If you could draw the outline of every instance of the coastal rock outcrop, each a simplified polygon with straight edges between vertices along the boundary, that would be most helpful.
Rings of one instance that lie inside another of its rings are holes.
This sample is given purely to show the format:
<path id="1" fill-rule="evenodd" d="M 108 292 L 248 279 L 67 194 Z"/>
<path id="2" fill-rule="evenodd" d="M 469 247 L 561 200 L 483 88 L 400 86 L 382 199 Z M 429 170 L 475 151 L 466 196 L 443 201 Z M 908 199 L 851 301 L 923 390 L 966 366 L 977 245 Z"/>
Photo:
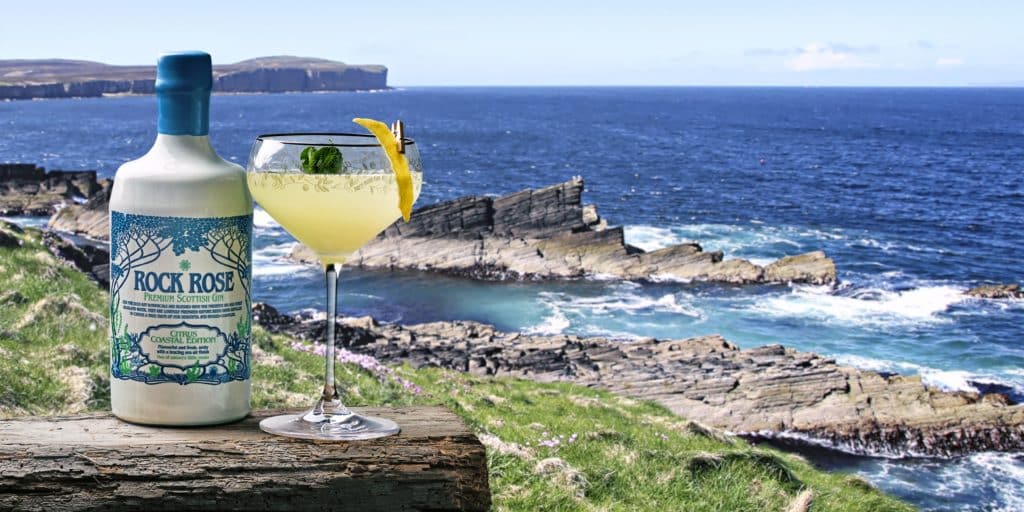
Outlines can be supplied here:
<path id="1" fill-rule="evenodd" d="M 96 171 L 49 171 L 31 164 L 10 163 L 12 164 L 0 164 L 0 214 L 9 215 L 50 215 L 60 206 L 78 201 L 84 201 L 110 186 L 109 180 L 98 181 Z"/>
<path id="2" fill-rule="evenodd" d="M 896 455 L 951 456 L 986 450 L 1008 451 L 1024 449 L 1024 408 L 1001 393 L 947 392 L 925 385 L 919 376 L 886 375 L 842 366 L 829 358 L 776 345 L 743 350 L 717 335 L 680 340 L 643 339 L 627 341 L 571 336 L 539 336 L 501 332 L 488 325 L 472 322 L 440 322 L 407 326 L 378 324 L 370 318 L 340 320 L 338 327 L 338 341 L 351 351 L 394 363 L 442 367 L 483 375 L 520 377 L 542 381 L 567 381 L 599 387 L 628 396 L 656 401 L 682 416 L 748 437 L 789 439 L 807 443 L 824 443 L 851 453 Z M 268 330 L 307 340 L 323 340 L 326 322 L 283 315 L 260 303 L 253 309 L 256 320 Z"/>
<path id="3" fill-rule="evenodd" d="M 11 99 L 92 97 L 114 94 L 153 94 L 155 90 L 155 66 L 116 66 L 97 62 L 55 59 L 41 60 L 0 60 L 0 100 Z M 285 92 L 372 90 L 387 88 L 387 68 L 379 65 L 351 65 L 331 60 L 286 56 L 257 58 L 213 67 L 214 92 L 262 93 Z"/>
<path id="4" fill-rule="evenodd" d="M 109 201 L 112 187 L 106 186 L 84 203 L 68 205 L 58 210 L 49 220 L 48 227 L 55 230 L 76 234 L 99 240 L 109 240 Z"/>
<path id="5" fill-rule="evenodd" d="M 1019 284 L 993 284 L 989 285 L 981 285 L 970 289 L 965 292 L 966 295 L 977 298 L 992 299 L 1024 299 L 1024 293 Z"/>
<path id="6" fill-rule="evenodd" d="M 685 243 L 648 252 L 625 243 L 623 227 L 611 227 L 598 215 L 596 206 L 582 204 L 583 179 L 575 178 L 566 182 L 535 190 L 529 189 L 500 197 L 469 196 L 416 209 L 410 223 L 396 222 L 349 259 L 346 265 L 374 269 L 410 269 L 445 273 L 481 279 L 513 280 L 530 279 L 558 279 L 600 276 L 632 280 L 710 281 L 741 284 L 790 282 L 828 284 L 836 281 L 835 263 L 821 251 L 785 257 L 765 267 L 740 259 L 725 259 L 721 251 L 706 252 L 698 243 Z M 105 186 L 84 204 L 73 204 L 61 209 L 50 221 L 50 228 L 102 240 L 109 236 L 107 213 L 110 187 Z M 315 262 L 315 256 L 302 245 L 296 245 L 290 257 L 298 261 Z"/>
<path id="7" fill-rule="evenodd" d="M 785 257 L 763 268 L 744 259 L 725 259 L 722 251 L 706 251 L 697 243 L 684 243 L 648 252 L 625 243 L 623 227 L 609 227 L 607 221 L 598 215 L 596 206 L 582 204 L 583 180 L 577 177 L 563 183 L 539 189 L 529 189 L 500 197 L 470 196 L 426 206 L 415 210 L 410 223 L 396 222 L 358 251 L 346 262 L 347 266 L 386 270 L 407 269 L 444 273 L 480 279 L 507 280 L 569 279 L 592 276 L 641 281 L 705 281 L 740 284 L 789 282 L 831 285 L 837 280 L 835 263 L 821 251 Z M 109 237 L 108 215 L 109 185 L 105 185 L 85 203 L 67 205 L 52 217 L 49 224 L 52 229 L 103 240 Z M 289 257 L 313 264 L 317 258 L 306 248 L 298 243 Z"/>
<path id="8" fill-rule="evenodd" d="M 765 267 L 740 259 L 725 259 L 721 251 L 705 251 L 698 243 L 686 243 L 647 252 L 625 243 L 623 227 L 611 227 L 598 215 L 595 205 L 582 205 L 583 179 L 574 178 L 566 182 L 539 189 L 529 189 L 500 197 L 469 196 L 416 209 L 409 223 L 395 223 L 351 257 L 346 265 L 376 269 L 410 269 L 439 272 L 482 279 L 550 279 L 601 276 L 632 280 L 709 281 L 741 284 L 775 282 L 826 284 L 836 282 L 835 263 L 821 251 L 785 257 Z M 298 245 L 290 257 L 312 263 L 316 255 Z"/>

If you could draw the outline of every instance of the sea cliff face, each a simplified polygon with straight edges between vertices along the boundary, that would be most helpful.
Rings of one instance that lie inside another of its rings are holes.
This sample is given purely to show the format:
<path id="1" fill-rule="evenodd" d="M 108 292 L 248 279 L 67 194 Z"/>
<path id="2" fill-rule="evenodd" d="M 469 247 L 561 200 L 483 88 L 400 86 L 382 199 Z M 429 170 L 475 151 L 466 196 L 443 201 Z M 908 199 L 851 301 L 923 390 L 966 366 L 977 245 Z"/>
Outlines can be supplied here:
<path id="1" fill-rule="evenodd" d="M 253 93 L 262 92 L 325 91 L 370 90 L 387 88 L 386 78 L 387 70 L 382 66 L 344 66 L 337 69 L 312 69 L 300 67 L 274 68 L 262 68 L 233 71 L 215 77 L 214 92 L 244 92 Z"/>
<path id="2" fill-rule="evenodd" d="M 95 62 L 51 60 L 0 60 L 0 99 L 16 99 L 94 97 L 116 94 L 153 94 L 155 85 L 155 68 L 150 66 L 114 66 Z M 214 92 L 260 93 L 387 89 L 387 68 L 379 65 L 349 65 L 341 62 L 295 57 L 265 57 L 232 64 L 214 66 Z"/>

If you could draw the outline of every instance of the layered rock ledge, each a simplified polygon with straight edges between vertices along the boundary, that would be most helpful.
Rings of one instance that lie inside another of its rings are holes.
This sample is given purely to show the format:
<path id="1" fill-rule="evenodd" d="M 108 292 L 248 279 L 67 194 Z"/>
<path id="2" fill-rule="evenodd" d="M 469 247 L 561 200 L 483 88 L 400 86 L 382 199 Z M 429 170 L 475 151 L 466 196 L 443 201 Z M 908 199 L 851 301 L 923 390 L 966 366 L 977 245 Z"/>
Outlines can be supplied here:
<path id="1" fill-rule="evenodd" d="M 57 210 L 48 222 L 48 228 L 55 230 L 85 236 L 97 240 L 109 241 L 109 201 L 112 187 L 107 186 L 84 202 L 71 204 Z"/>
<path id="2" fill-rule="evenodd" d="M 346 264 L 350 266 L 384 270 L 405 269 L 439 272 L 481 279 L 557 279 L 602 276 L 632 280 L 707 281 L 743 284 L 793 282 L 819 284 L 833 283 L 836 279 L 835 263 L 821 251 L 785 257 L 764 267 L 742 259 L 725 259 L 722 251 L 706 251 L 697 243 L 685 243 L 648 252 L 625 243 L 623 227 L 611 227 L 598 215 L 596 205 L 582 205 L 583 179 L 574 178 L 566 182 L 540 189 L 529 189 L 500 197 L 469 196 L 416 209 L 409 223 L 397 222 L 353 255 Z M 315 255 L 299 244 L 290 256 L 298 261 L 315 262 Z"/>
<path id="3" fill-rule="evenodd" d="M 801 442 L 826 444 L 850 453 L 929 456 L 953 456 L 988 450 L 1007 451 L 1024 449 L 1024 408 L 1001 393 L 946 392 L 925 385 L 918 376 L 886 375 L 839 365 L 832 359 L 775 345 L 743 350 L 717 335 L 681 340 L 644 339 L 627 341 L 571 336 L 539 336 L 501 332 L 488 325 L 472 322 L 441 322 L 407 326 L 378 324 L 369 317 L 343 319 L 338 325 L 338 341 L 351 351 L 394 363 L 408 363 L 415 367 L 436 366 L 483 375 L 519 377 L 543 381 L 569 381 L 603 388 L 628 396 L 655 401 L 686 418 L 749 437 L 795 439 Z M 259 303 L 254 309 L 255 320 L 271 331 L 307 340 L 323 340 L 325 322 L 281 315 L 270 307 Z"/>

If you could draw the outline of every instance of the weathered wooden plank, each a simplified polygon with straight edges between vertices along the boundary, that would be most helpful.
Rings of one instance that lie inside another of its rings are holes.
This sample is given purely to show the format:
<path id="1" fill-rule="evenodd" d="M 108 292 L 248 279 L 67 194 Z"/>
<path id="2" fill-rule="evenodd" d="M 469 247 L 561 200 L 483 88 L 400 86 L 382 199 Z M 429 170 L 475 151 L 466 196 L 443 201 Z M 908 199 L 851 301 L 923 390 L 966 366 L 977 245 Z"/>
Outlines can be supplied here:
<path id="1" fill-rule="evenodd" d="M 190 510 L 363 510 L 368 511 L 443 510 L 485 510 L 490 506 L 485 450 L 461 419 L 443 407 L 405 407 L 401 408 L 356 408 L 361 412 L 394 418 L 404 428 L 399 435 L 375 440 L 343 443 L 314 442 L 269 436 L 258 429 L 258 420 L 284 411 L 258 411 L 240 422 L 222 426 L 198 428 L 160 428 L 126 424 L 107 414 L 68 417 L 26 418 L 0 422 L 0 510 Z"/>

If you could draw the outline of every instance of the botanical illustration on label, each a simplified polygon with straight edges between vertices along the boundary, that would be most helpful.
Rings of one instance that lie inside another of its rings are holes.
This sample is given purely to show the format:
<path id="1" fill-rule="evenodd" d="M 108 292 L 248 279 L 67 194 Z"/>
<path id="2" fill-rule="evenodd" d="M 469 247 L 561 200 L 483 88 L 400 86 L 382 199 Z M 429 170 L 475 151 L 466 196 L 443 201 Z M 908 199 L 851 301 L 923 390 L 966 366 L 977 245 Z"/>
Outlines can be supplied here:
<path id="1" fill-rule="evenodd" d="M 113 378 L 147 383 L 216 384 L 249 378 L 251 359 L 251 253 L 252 215 L 212 218 L 169 217 L 127 214 L 111 210 L 110 320 L 111 328 L 111 371 Z"/>

